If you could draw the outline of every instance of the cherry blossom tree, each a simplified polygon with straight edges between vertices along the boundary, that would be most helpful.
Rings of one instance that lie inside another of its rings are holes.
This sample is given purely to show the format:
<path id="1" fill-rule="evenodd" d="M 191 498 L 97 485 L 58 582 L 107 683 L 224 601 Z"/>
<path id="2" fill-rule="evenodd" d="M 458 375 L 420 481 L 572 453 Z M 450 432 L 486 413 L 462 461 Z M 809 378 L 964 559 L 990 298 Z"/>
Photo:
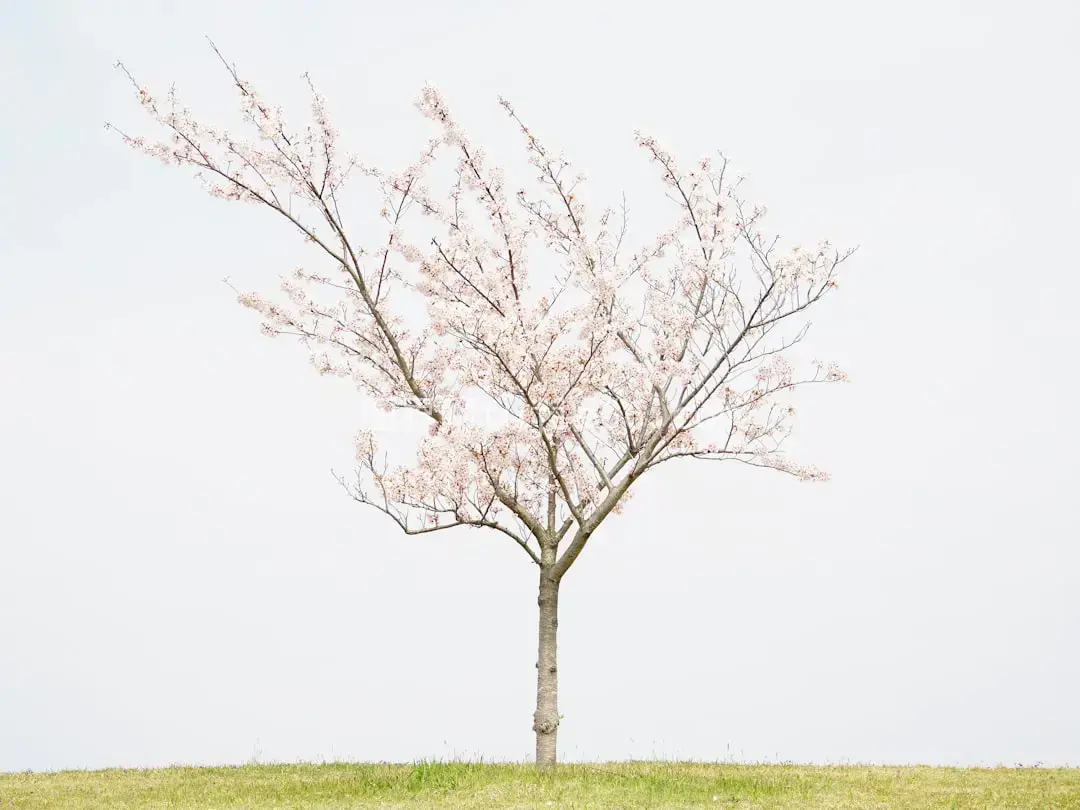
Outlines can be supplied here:
<path id="1" fill-rule="evenodd" d="M 806 311 L 837 286 L 837 268 L 849 256 L 826 243 L 781 252 L 761 228 L 764 209 L 743 203 L 725 157 L 681 165 L 650 136 L 635 136 L 673 203 L 674 225 L 633 254 L 626 250 L 627 208 L 590 217 L 581 196 L 582 179 L 563 156 L 542 144 L 507 100 L 498 100 L 521 137 L 537 181 L 533 190 L 508 191 L 503 172 L 463 130 L 438 90 L 425 86 L 416 105 L 438 130 L 414 164 L 388 173 L 342 154 L 323 99 L 311 86 L 311 124 L 296 130 L 213 48 L 239 94 L 241 114 L 254 133 L 248 140 L 196 120 L 171 91 L 159 100 L 118 65 L 135 86 L 140 104 L 166 133 L 160 142 L 118 132 L 128 145 L 169 165 L 191 167 L 213 197 L 262 205 L 313 245 L 329 269 L 325 275 L 299 269 L 282 283 L 278 298 L 238 291 L 238 302 L 262 316 L 264 334 L 292 336 L 308 347 L 318 372 L 348 378 L 385 411 L 412 411 L 430 424 L 411 464 L 390 465 L 372 430 L 360 430 L 356 438 L 357 475 L 338 479 L 356 501 L 380 511 L 408 535 L 467 527 L 490 529 L 516 544 L 538 572 L 539 619 L 536 704 L 533 718 L 538 766 L 554 765 L 559 718 L 557 690 L 558 598 L 566 574 L 608 516 L 626 505 L 635 481 L 676 459 L 735 462 L 777 470 L 807 481 L 825 481 L 826 473 L 791 461 L 780 448 L 791 424 L 790 393 L 798 386 L 846 379 L 835 365 L 815 362 L 797 373 L 788 351 L 807 334 Z M 347 180 L 368 181 L 384 226 L 364 234 L 349 231 L 339 205 Z M 447 192 L 436 196 L 428 185 L 432 167 L 442 158 L 451 160 Z M 401 303 L 411 295 L 424 303 L 425 319 L 413 324 Z"/>

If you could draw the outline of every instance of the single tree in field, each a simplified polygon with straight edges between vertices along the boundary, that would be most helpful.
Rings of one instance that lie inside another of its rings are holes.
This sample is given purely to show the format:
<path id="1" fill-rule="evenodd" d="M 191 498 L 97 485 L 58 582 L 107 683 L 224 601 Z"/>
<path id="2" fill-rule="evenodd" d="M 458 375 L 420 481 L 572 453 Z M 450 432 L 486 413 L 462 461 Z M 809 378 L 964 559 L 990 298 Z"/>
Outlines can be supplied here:
<path id="1" fill-rule="evenodd" d="M 534 192 L 506 190 L 503 175 L 460 127 L 436 89 L 424 88 L 417 106 L 439 129 L 414 165 L 390 174 L 342 156 L 321 96 L 312 88 L 312 124 L 298 131 L 222 58 L 239 94 L 243 117 L 255 132 L 249 141 L 199 122 L 170 95 L 161 102 L 134 81 L 141 104 L 168 133 L 161 143 L 120 133 L 127 144 L 168 164 L 193 167 L 212 196 L 261 204 L 313 243 L 330 269 L 326 276 L 300 270 L 283 282 L 280 301 L 244 292 L 238 302 L 262 314 L 266 335 L 293 335 L 310 348 L 318 371 L 349 378 L 382 408 L 413 410 L 430 424 L 411 465 L 389 466 L 370 431 L 361 430 L 356 439 L 357 481 L 341 481 L 356 500 L 384 512 L 408 535 L 483 526 L 515 542 L 538 570 L 539 632 L 535 718 L 536 764 L 549 767 L 556 762 L 558 598 L 564 577 L 609 514 L 620 510 L 636 480 L 673 459 L 732 461 L 779 470 L 806 480 L 825 480 L 824 472 L 789 461 L 780 451 L 793 411 L 785 398 L 797 385 L 844 380 L 836 366 L 817 363 L 800 375 L 784 356 L 806 333 L 805 311 L 836 286 L 836 270 L 850 252 L 838 253 L 827 244 L 780 253 L 759 227 L 765 210 L 742 204 L 723 158 L 682 166 L 653 139 L 639 134 L 636 141 L 655 164 L 678 216 L 672 228 L 632 255 L 623 249 L 627 209 L 589 218 L 566 159 L 542 145 L 506 100 L 499 101 L 520 133 L 539 182 Z M 385 227 L 353 234 L 339 208 L 343 185 L 353 175 L 372 183 Z M 424 181 L 443 155 L 453 160 L 447 194 L 435 196 Z M 412 324 L 402 303 L 411 297 L 426 304 L 426 321 Z"/>

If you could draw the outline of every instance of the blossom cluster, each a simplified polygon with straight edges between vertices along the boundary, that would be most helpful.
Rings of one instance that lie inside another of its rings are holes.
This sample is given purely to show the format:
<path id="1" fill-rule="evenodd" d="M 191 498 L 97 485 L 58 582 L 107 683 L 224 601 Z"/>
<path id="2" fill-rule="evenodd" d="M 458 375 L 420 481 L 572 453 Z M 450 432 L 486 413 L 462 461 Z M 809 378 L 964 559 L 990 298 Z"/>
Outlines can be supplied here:
<path id="1" fill-rule="evenodd" d="M 610 208 L 591 220 L 582 190 L 585 179 L 562 154 L 549 150 L 503 98 L 499 102 L 520 132 L 537 187 L 508 192 L 506 175 L 466 133 L 437 89 L 425 86 L 416 105 L 437 128 L 416 162 L 399 172 L 385 172 L 341 155 L 323 98 L 312 89 L 311 125 L 296 133 L 281 112 L 229 67 L 252 140 L 201 124 L 170 93 L 164 105 L 136 84 L 140 104 L 170 135 L 164 142 L 122 135 L 131 146 L 167 163 L 194 167 L 213 196 L 261 203 L 286 219 L 320 250 L 333 276 L 298 270 L 280 284 L 280 297 L 238 291 L 239 303 L 261 314 L 265 334 L 294 336 L 308 346 L 317 371 L 349 380 L 386 410 L 410 409 L 426 415 L 431 425 L 410 463 L 390 465 L 372 432 L 362 429 L 355 440 L 360 473 L 353 495 L 385 511 L 410 532 L 464 524 L 497 527 L 523 543 L 556 541 L 571 527 L 587 532 L 629 498 L 629 484 L 659 463 L 682 457 L 738 461 L 773 468 L 807 480 L 823 480 L 824 472 L 789 461 L 779 448 L 795 410 L 779 400 L 799 385 L 847 378 L 835 364 L 817 364 L 814 376 L 799 376 L 785 355 L 803 336 L 802 313 L 836 287 L 837 268 L 848 257 L 826 243 L 780 253 L 762 231 L 765 208 L 744 206 L 725 159 L 702 158 L 684 168 L 649 135 L 636 135 L 676 207 L 672 225 L 633 254 L 623 249 L 626 226 Z M 337 195 L 353 170 L 374 185 L 384 233 L 350 234 L 338 212 Z M 443 196 L 427 188 L 429 169 L 444 156 L 452 162 L 454 182 Z M 402 295 L 420 295 L 426 306 L 427 323 L 412 325 L 396 306 Z M 466 403 L 474 394 L 486 397 L 506 417 L 499 424 L 477 419 Z"/>

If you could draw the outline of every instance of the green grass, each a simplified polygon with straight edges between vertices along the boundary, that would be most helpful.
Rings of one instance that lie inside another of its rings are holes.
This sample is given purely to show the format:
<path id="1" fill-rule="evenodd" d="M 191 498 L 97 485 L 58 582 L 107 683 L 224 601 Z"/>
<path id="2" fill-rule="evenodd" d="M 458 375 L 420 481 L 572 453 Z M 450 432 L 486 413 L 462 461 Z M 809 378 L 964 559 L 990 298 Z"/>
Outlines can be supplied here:
<path id="1" fill-rule="evenodd" d="M 646 763 L 560 766 L 554 774 L 544 776 L 527 765 L 420 763 L 412 765 L 254 765 L 235 767 L 84 771 L 49 773 L 0 774 L 0 810 L 100 808 L 104 809 L 287 808 L 310 810 L 336 808 L 549 808 L 768 808 L 834 810 L 853 808 L 965 808 L 1054 810 L 1080 807 L 1080 769 L 959 769 L 955 768 Z"/>

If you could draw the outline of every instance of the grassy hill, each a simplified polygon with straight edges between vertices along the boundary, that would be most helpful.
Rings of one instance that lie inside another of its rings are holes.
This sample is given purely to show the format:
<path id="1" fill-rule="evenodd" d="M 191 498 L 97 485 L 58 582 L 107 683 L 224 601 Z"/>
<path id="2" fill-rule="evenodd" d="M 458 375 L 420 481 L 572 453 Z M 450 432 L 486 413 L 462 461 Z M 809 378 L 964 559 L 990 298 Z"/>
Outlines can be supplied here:
<path id="1" fill-rule="evenodd" d="M 1080 769 L 960 769 L 956 768 L 645 763 L 560 766 L 554 775 L 541 775 L 528 765 L 449 763 L 420 763 L 412 765 L 254 765 L 233 767 L 84 771 L 49 773 L 0 774 L 0 810 L 150 809 L 191 810 L 198 808 L 285 808 L 300 810 L 339 808 L 448 808 L 496 810 L 500 808 L 772 808 L 788 810 L 846 810 L 850 808 L 964 808 L 1053 810 L 1080 807 Z"/>

